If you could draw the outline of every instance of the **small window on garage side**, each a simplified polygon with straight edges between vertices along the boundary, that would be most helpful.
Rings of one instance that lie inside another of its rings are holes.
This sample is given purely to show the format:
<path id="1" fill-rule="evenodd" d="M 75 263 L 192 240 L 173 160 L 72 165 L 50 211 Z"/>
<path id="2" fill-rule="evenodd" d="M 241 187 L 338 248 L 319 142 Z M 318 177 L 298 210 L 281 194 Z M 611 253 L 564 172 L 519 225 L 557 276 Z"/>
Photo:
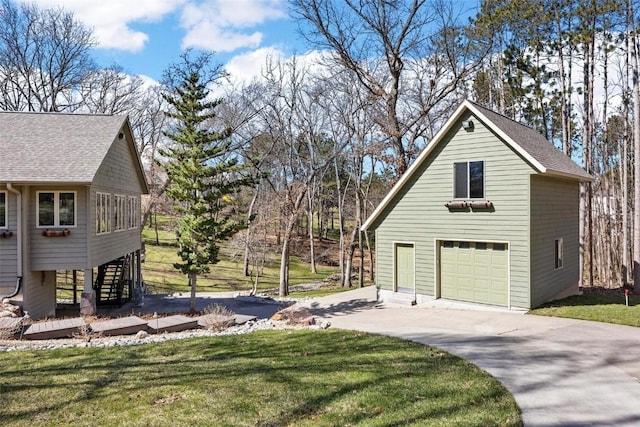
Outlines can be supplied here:
<path id="1" fill-rule="evenodd" d="M 560 238 L 555 240 L 555 269 L 559 269 L 563 267 L 563 240 L 564 239 Z"/>
<path id="2" fill-rule="evenodd" d="M 505 251 L 506 249 L 506 244 L 502 243 L 493 243 L 493 250 L 496 251 Z"/>
<path id="3" fill-rule="evenodd" d="M 7 192 L 5 191 L 0 191 L 0 228 L 7 228 L 8 217 L 7 196 Z"/>
<path id="4" fill-rule="evenodd" d="M 487 248 L 487 243 L 483 242 L 476 242 L 475 245 L 475 249 L 478 250 L 486 250 Z"/>
<path id="5" fill-rule="evenodd" d="M 469 249 L 470 247 L 470 242 L 466 242 L 463 241 L 459 242 L 458 247 L 460 249 Z"/>
<path id="6" fill-rule="evenodd" d="M 444 241 L 442 245 L 446 248 L 453 248 L 454 246 L 454 242 L 452 241 Z"/>

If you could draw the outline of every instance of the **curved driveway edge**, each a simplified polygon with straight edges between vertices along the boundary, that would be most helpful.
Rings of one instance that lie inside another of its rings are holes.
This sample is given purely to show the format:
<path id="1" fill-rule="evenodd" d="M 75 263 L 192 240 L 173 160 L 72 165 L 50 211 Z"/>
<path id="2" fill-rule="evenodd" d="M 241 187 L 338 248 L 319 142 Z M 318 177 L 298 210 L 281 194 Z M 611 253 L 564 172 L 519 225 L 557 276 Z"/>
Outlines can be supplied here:
<path id="1" fill-rule="evenodd" d="M 460 309 L 458 305 L 450 305 L 457 308 L 438 308 L 438 304 L 412 306 L 381 305 L 375 302 L 375 288 L 371 286 L 324 297 L 299 302 L 316 316 L 330 321 L 333 327 L 362 331 L 398 337 L 438 347 L 467 360 L 487 371 L 502 383 L 514 396 L 522 411 L 525 426 L 639 426 L 640 421 L 640 328 L 629 327 L 569 319 L 525 315 L 521 313 L 501 310 Z"/>

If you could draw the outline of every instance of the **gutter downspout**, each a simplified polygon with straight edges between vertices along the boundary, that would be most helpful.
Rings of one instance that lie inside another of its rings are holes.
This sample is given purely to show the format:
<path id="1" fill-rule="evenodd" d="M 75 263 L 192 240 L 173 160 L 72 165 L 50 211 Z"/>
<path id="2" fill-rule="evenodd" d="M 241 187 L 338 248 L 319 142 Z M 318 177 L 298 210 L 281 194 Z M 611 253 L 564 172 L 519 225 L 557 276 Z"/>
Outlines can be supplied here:
<path id="1" fill-rule="evenodd" d="M 11 183 L 6 183 L 7 190 L 15 194 L 17 198 L 17 228 L 16 232 L 17 242 L 17 273 L 16 286 L 13 292 L 7 295 L 0 296 L 0 300 L 7 298 L 14 298 L 20 291 L 23 278 L 23 260 L 22 237 L 23 232 L 22 221 L 22 193 L 13 187 Z"/>

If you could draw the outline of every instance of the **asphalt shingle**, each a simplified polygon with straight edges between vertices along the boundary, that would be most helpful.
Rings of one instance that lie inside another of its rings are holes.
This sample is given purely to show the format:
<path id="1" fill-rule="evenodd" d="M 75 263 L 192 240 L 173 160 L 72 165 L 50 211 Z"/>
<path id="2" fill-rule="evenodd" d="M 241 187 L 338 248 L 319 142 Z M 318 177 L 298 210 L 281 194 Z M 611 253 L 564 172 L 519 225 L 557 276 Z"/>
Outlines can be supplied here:
<path id="1" fill-rule="evenodd" d="M 0 112 L 0 178 L 0 182 L 27 183 L 63 183 L 91 183 L 108 151 L 126 121 L 126 116 L 49 113 Z"/>
<path id="2" fill-rule="evenodd" d="M 545 139 L 544 136 L 534 129 L 486 108 L 482 107 L 477 104 L 469 102 L 489 120 L 493 123 L 494 126 L 500 129 L 516 144 L 545 167 L 547 173 L 551 175 L 564 175 L 573 176 L 587 180 L 592 179 L 589 174 L 550 142 Z"/>

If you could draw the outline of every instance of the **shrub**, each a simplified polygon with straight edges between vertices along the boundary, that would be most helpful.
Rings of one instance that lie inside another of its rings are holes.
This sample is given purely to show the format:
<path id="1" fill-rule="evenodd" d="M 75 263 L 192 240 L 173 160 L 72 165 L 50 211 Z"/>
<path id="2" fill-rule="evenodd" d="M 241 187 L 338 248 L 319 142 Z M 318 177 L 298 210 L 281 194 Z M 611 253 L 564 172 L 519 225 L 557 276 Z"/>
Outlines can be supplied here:
<path id="1" fill-rule="evenodd" d="M 224 306 L 219 304 L 214 304 L 205 308 L 202 320 L 206 329 L 216 331 L 221 331 L 235 325 L 235 313 Z"/>

